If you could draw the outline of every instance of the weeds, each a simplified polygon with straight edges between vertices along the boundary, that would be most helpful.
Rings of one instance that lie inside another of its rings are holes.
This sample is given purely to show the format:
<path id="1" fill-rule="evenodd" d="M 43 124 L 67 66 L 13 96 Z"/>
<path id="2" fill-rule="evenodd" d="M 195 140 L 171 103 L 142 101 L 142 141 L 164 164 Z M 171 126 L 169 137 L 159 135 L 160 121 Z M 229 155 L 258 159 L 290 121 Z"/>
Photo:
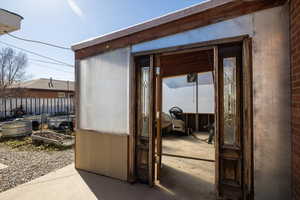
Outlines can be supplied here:
<path id="1" fill-rule="evenodd" d="M 53 145 L 49 144 L 41 143 L 34 142 L 31 138 L 32 137 L 19 137 L 21 138 L 8 139 L 2 138 L 4 139 L 0 139 L 0 143 L 1 143 L 13 149 L 16 149 L 20 151 L 48 151 L 46 152 L 60 151 L 68 149 L 69 148 L 64 147 L 60 147 Z"/>

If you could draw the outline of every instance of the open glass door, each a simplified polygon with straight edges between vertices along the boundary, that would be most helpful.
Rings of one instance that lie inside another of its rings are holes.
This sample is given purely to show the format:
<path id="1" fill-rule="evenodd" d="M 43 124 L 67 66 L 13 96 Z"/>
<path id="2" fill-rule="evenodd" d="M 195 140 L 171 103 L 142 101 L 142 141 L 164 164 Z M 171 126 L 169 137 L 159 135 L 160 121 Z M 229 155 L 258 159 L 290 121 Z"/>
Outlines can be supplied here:
<path id="1" fill-rule="evenodd" d="M 137 121 L 136 156 L 136 173 L 138 180 L 144 183 L 148 183 L 151 187 L 153 185 L 154 177 L 154 169 L 153 165 L 154 161 L 154 143 L 153 136 L 154 132 L 153 107 L 154 101 L 153 97 L 154 89 L 154 78 L 153 55 L 137 57 L 135 61 L 136 65 L 137 73 L 137 95 L 138 99 L 137 106 Z"/>
<path id="2" fill-rule="evenodd" d="M 218 67 L 216 67 L 216 90 L 217 114 L 216 127 L 217 132 L 216 136 L 217 142 L 216 159 L 217 163 L 216 168 L 217 172 L 216 177 L 217 194 L 219 199 L 243 199 L 243 141 L 242 143 L 243 136 L 242 121 L 243 117 L 241 112 L 242 108 L 242 88 L 241 84 L 242 70 L 242 44 L 232 44 L 230 45 L 223 45 L 218 47 Z"/>
<path id="3" fill-rule="evenodd" d="M 161 170 L 162 162 L 162 128 L 161 123 L 162 123 L 161 119 L 162 113 L 162 80 L 160 72 L 160 56 L 156 54 L 155 59 L 155 67 L 156 65 L 155 72 L 155 77 L 156 82 L 155 93 L 156 98 L 155 103 L 156 123 L 156 133 L 155 144 L 156 142 L 155 149 L 155 161 L 156 171 L 155 169 L 156 175 L 156 180 L 159 181 L 160 179 Z"/>

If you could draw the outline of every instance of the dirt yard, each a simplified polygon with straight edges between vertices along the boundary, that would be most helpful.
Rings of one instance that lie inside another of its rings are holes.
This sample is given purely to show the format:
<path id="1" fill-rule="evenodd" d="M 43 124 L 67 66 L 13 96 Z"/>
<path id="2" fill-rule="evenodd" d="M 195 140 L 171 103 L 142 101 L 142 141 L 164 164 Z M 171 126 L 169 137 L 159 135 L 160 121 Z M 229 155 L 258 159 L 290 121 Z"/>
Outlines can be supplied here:
<path id="1" fill-rule="evenodd" d="M 202 199 L 215 199 L 214 185 L 215 177 L 215 162 L 210 162 L 165 156 L 163 156 L 162 159 L 163 166 L 162 168 L 160 186 L 173 193 L 176 198 L 185 200 Z M 208 133 L 198 133 L 188 136 L 184 136 L 169 134 L 163 137 L 163 153 L 174 154 L 193 157 L 215 160 L 215 153 L 214 144 L 207 144 L 204 139 L 208 138 Z"/>

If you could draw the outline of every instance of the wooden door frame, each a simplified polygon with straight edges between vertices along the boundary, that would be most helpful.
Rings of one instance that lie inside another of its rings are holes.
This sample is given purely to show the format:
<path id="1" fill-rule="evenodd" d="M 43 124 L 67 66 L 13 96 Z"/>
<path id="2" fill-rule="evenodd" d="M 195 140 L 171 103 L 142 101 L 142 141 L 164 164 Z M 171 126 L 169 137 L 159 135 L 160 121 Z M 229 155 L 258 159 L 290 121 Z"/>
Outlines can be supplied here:
<path id="1" fill-rule="evenodd" d="M 217 190 L 217 198 L 221 198 L 226 197 L 235 199 L 237 196 L 239 200 L 243 195 L 243 166 L 244 158 L 243 154 L 244 150 L 243 141 L 243 128 L 241 123 L 243 118 L 242 112 L 243 104 L 242 100 L 243 98 L 242 91 L 243 87 L 242 76 L 242 69 L 243 65 L 242 60 L 242 42 L 229 44 L 219 46 L 218 59 L 219 57 L 216 76 L 215 80 L 219 81 L 217 84 L 218 91 L 216 101 L 218 118 L 216 120 L 217 124 L 218 134 L 216 138 L 218 146 L 218 149 L 216 149 L 219 153 L 218 157 L 215 158 L 218 163 L 218 177 L 216 178 Z M 236 91 L 235 104 L 235 111 L 236 117 L 234 117 L 235 125 L 235 133 L 234 131 L 235 138 L 232 144 L 225 144 L 224 117 L 224 79 L 224 64 L 223 60 L 228 58 L 235 58 L 235 87 Z"/>
<path id="2" fill-rule="evenodd" d="M 218 84 L 217 74 L 219 73 L 218 68 L 219 64 L 219 57 L 218 48 L 214 48 L 214 58 L 213 75 L 214 85 L 215 105 L 215 116 L 214 120 L 215 126 L 215 191 L 216 197 L 217 197 L 219 185 L 218 183 L 219 177 L 219 158 L 218 160 L 219 154 L 219 150 L 218 152 L 219 146 L 219 142 L 217 142 L 219 137 L 219 106 L 217 102 L 218 102 L 219 95 L 219 88 L 217 87 L 219 83 Z"/>
<path id="3" fill-rule="evenodd" d="M 253 133 L 253 72 L 252 63 L 253 59 L 252 54 L 252 38 L 245 38 L 243 41 L 243 67 L 242 71 L 243 87 L 243 111 L 242 109 L 243 115 L 243 126 L 245 134 L 243 138 L 244 148 L 244 165 L 245 163 L 244 172 L 244 179 L 247 182 L 243 184 L 244 195 L 244 199 L 250 200 L 254 199 L 254 160 L 253 156 L 254 152 Z"/>
<path id="4" fill-rule="evenodd" d="M 154 170 L 153 166 L 154 160 L 153 156 L 154 140 L 153 132 L 154 112 L 154 101 L 155 103 L 154 94 L 155 83 L 154 70 L 154 56 L 152 53 L 151 55 L 136 57 L 131 57 L 131 63 L 133 67 L 130 71 L 130 89 L 131 87 L 130 98 L 132 103 L 130 105 L 129 124 L 130 132 L 128 144 L 128 182 L 135 182 L 137 178 L 136 173 L 139 168 L 142 176 L 139 176 L 140 180 L 144 182 L 148 182 L 149 185 L 152 186 L 154 181 Z M 146 67 L 149 67 L 149 97 L 147 106 L 149 106 L 149 136 L 143 136 L 138 134 L 139 128 L 141 128 L 139 122 L 142 119 L 139 115 L 139 113 L 141 102 L 139 99 L 140 95 L 140 75 L 142 67 Z M 140 168 L 135 165 L 139 162 L 144 158 L 148 158 L 147 161 L 147 171 L 143 163 L 144 167 Z M 147 147 L 148 151 L 147 156 L 142 153 L 145 149 L 145 143 L 149 143 Z M 140 152 L 142 157 L 137 157 L 136 152 Z M 149 63 L 145 66 L 144 65 L 145 60 Z M 147 179 L 145 175 L 148 174 Z"/>
<path id="5" fill-rule="evenodd" d="M 137 85 L 136 80 L 136 66 L 134 60 L 137 56 L 153 54 L 155 55 L 161 53 L 168 53 L 184 51 L 199 50 L 199 48 L 204 48 L 211 47 L 214 49 L 214 61 L 218 63 L 218 49 L 213 47 L 223 44 L 238 42 L 244 43 L 243 54 L 243 68 L 247 67 L 245 71 L 244 69 L 242 74 L 243 84 L 243 94 L 244 98 L 242 99 L 243 105 L 243 113 L 244 131 L 247 136 L 243 137 L 244 147 L 244 155 L 247 160 L 247 172 L 242 176 L 248 179 L 248 184 L 242 189 L 246 191 L 247 199 L 253 199 L 254 194 L 253 173 L 253 110 L 252 79 L 252 53 L 251 38 L 247 35 L 243 36 L 235 37 L 199 43 L 155 50 L 136 53 L 131 53 L 130 76 L 130 93 L 129 91 L 130 97 L 130 114 L 129 118 L 130 124 L 129 126 L 130 132 L 128 148 L 129 148 L 128 163 L 128 180 L 133 183 L 136 179 L 135 172 L 135 150 L 136 140 L 135 142 L 136 134 L 136 106 L 137 98 L 136 89 Z M 215 176 L 217 181 L 219 174 L 217 169 Z M 216 180 L 215 182 L 216 189 L 219 187 Z M 218 89 L 215 85 L 215 93 L 217 94 Z M 215 113 L 215 122 L 217 118 L 217 113 Z M 216 158 L 219 156 L 216 150 Z M 218 163 L 216 163 L 216 170 L 218 167 Z M 214 67 L 218 65 L 214 63 Z M 248 58 L 244 58 L 245 55 Z"/>
<path id="6" fill-rule="evenodd" d="M 156 170 L 155 177 L 155 181 L 160 179 L 160 172 L 162 157 L 162 131 L 161 126 L 162 106 L 162 83 L 160 59 L 161 54 L 155 54 L 155 59 L 156 75 L 155 77 L 156 85 L 154 93 L 155 95 L 155 111 L 156 129 L 156 141 L 154 149 L 155 149 L 155 153 L 154 158 L 155 156 L 155 161 L 154 170 Z"/>

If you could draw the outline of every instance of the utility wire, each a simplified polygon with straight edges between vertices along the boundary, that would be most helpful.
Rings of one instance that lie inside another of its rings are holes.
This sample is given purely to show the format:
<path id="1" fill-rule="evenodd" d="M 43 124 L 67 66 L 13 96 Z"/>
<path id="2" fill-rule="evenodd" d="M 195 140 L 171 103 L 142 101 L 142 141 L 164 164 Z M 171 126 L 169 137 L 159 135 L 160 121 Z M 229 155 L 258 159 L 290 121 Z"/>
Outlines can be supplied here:
<path id="1" fill-rule="evenodd" d="M 67 71 L 55 68 L 54 68 L 50 66 L 48 66 L 42 65 L 38 63 L 34 63 L 34 66 L 42 68 L 49 68 L 47 69 L 51 68 L 51 70 L 59 71 L 60 72 L 65 73 L 74 74 L 74 72 Z"/>
<path id="2" fill-rule="evenodd" d="M 52 62 L 44 60 L 29 58 L 28 59 L 29 61 L 31 61 L 29 60 L 34 61 L 42 63 L 51 64 L 61 66 L 66 66 L 66 64 L 56 63 L 58 62 Z M 67 66 L 69 67 L 68 64 Z"/>
<path id="3" fill-rule="evenodd" d="M 20 50 L 34 55 L 47 59 L 51 60 L 64 65 L 68 67 L 70 67 L 74 68 L 74 66 L 65 62 L 63 62 L 53 58 L 39 54 L 29 50 L 27 50 L 23 48 L 18 47 L 14 45 L 1 41 L 0 42 L 1 43 L 6 45 Z"/>
<path id="4" fill-rule="evenodd" d="M 62 66 L 65 66 L 65 64 L 55 63 L 57 62 L 51 62 L 43 60 L 38 59 L 28 58 L 28 60 L 29 60 L 42 63 L 50 64 Z"/>
<path id="5" fill-rule="evenodd" d="M 36 43 L 49 46 L 61 49 L 67 50 L 71 50 L 71 48 L 61 46 L 53 44 L 40 41 L 27 39 L 23 38 L 13 35 L 8 32 L 4 31 L 5 34 L 16 39 L 28 42 L 35 43 Z"/>

